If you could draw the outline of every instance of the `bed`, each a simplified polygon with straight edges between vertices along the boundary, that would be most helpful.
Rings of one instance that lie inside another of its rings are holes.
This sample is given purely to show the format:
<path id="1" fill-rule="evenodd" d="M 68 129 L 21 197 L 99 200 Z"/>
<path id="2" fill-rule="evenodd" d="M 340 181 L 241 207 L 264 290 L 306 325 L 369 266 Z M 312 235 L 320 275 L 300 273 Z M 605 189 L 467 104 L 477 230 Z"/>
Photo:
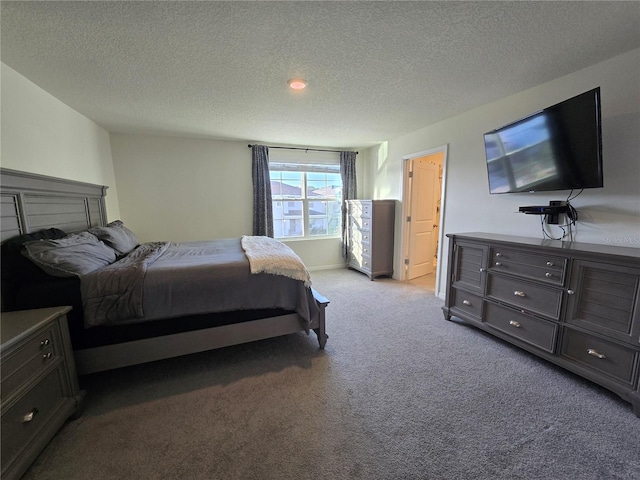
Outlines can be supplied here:
<path id="1" fill-rule="evenodd" d="M 65 305 L 73 307 L 67 318 L 78 370 L 81 375 L 299 332 L 315 332 L 321 349 L 326 345 L 325 309 L 329 301 L 312 288 L 305 268 L 295 264 L 296 256 L 282 243 L 262 237 L 227 238 L 205 242 L 152 242 L 139 245 L 134 233 L 119 221 L 106 223 L 105 202 L 107 187 L 0 168 L 2 212 L 2 311 L 9 311 Z M 74 251 L 72 259 L 60 257 L 59 251 Z M 77 248 L 90 260 L 77 262 Z M 285 264 L 272 262 L 274 250 Z"/>

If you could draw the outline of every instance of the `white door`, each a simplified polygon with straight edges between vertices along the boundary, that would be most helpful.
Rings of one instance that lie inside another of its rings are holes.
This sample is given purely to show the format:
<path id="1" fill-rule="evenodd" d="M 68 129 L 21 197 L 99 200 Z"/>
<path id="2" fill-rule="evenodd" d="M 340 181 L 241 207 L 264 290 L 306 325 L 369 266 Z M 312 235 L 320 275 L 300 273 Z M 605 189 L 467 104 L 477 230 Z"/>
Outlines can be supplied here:
<path id="1" fill-rule="evenodd" d="M 410 280 L 433 272 L 437 238 L 437 210 L 440 194 L 439 165 L 432 161 L 428 156 L 411 160 L 410 187 L 411 191 L 410 200 L 410 211 L 408 221 L 409 226 L 407 279 Z"/>

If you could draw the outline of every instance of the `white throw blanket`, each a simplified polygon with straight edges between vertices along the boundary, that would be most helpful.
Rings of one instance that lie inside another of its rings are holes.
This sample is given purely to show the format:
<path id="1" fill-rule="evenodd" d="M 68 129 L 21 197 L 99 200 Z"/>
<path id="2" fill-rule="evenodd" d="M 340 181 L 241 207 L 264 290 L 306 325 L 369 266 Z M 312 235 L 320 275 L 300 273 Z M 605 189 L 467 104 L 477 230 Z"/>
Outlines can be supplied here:
<path id="1" fill-rule="evenodd" d="M 284 276 L 304 282 L 305 286 L 310 287 L 311 283 L 310 275 L 302 261 L 292 249 L 283 243 L 269 237 L 261 236 L 242 236 L 241 243 L 243 249 L 249 261 L 252 274 L 265 273 Z"/>

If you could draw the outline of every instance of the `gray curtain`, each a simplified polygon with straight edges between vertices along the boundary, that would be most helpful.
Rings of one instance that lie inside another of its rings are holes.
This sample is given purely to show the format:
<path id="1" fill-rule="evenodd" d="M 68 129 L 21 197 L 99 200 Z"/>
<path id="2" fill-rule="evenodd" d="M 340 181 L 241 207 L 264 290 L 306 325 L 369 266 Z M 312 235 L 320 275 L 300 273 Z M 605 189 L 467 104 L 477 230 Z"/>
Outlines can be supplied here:
<path id="1" fill-rule="evenodd" d="M 349 151 L 340 151 L 340 167 L 342 183 L 342 190 L 343 194 L 342 203 L 342 251 L 343 257 L 347 258 L 348 254 L 348 230 L 346 200 L 357 199 L 356 158 L 357 152 Z"/>
<path id="2" fill-rule="evenodd" d="M 271 186 L 269 170 L 269 150 L 267 146 L 261 145 L 252 145 L 252 169 L 253 191 L 253 235 L 273 237 L 273 223 Z"/>

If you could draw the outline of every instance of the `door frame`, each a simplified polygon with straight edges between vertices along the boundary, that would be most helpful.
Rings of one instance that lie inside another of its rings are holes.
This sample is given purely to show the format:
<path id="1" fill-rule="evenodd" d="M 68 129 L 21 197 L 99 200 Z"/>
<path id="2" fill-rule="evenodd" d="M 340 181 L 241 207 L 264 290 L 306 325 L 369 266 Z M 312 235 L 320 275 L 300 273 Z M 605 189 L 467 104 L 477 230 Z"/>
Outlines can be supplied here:
<path id="1" fill-rule="evenodd" d="M 407 224 L 406 219 L 409 213 L 408 208 L 410 195 L 409 186 L 409 161 L 417 158 L 443 152 L 443 175 L 441 187 L 441 206 L 439 214 L 438 253 L 438 259 L 436 267 L 436 278 L 435 293 L 437 297 L 440 290 L 440 281 L 443 250 L 445 201 L 446 195 L 446 180 L 448 157 L 448 144 L 433 148 L 402 156 L 403 181 L 402 188 L 402 207 L 400 249 L 401 280 L 406 282 L 407 276 L 404 261 L 408 254 L 406 245 L 407 237 Z"/>

